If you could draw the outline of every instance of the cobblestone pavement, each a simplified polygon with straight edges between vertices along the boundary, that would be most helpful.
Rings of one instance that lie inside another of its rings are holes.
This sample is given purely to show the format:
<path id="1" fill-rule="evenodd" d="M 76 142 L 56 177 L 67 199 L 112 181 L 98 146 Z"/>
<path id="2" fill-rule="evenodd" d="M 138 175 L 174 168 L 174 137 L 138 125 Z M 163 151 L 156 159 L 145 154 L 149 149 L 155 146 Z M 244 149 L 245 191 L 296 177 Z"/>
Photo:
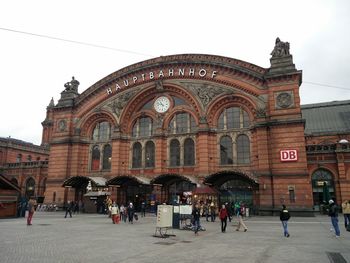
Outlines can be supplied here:
<path id="1" fill-rule="evenodd" d="M 0 219 L 0 263 L 13 262 L 19 263 L 40 262 L 120 262 L 124 263 L 147 262 L 155 263 L 160 262 L 255 262 L 344 262 L 343 258 L 350 263 L 350 232 L 345 232 L 342 218 L 340 216 L 341 238 L 335 238 L 334 233 L 330 232 L 330 219 L 325 216 L 318 216 L 310 218 L 292 218 L 289 224 L 290 238 L 283 237 L 282 227 L 278 217 L 251 217 L 246 220 L 248 231 L 235 232 L 235 222 L 228 223 L 227 232 L 221 234 L 219 222 L 206 222 L 204 217 L 201 222 L 207 230 L 196 236 L 190 231 L 176 229 L 170 231 L 174 236 L 165 239 L 154 237 L 156 218 L 152 215 L 141 218 L 132 225 L 127 223 L 113 225 L 110 218 L 104 215 L 86 214 L 75 215 L 71 218 L 64 218 L 63 212 L 36 212 L 33 218 L 33 226 L 27 226 L 24 218 L 8 219 Z"/>

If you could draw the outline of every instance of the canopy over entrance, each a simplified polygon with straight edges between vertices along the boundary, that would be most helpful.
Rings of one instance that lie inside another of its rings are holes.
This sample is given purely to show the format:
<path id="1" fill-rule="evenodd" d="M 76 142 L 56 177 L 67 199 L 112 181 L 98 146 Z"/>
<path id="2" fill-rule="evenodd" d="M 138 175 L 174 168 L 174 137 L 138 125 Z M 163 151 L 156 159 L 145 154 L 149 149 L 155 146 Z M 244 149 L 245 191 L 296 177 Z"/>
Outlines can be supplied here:
<path id="1" fill-rule="evenodd" d="M 210 175 L 205 178 L 203 183 L 210 186 L 219 187 L 226 182 L 230 180 L 241 180 L 246 182 L 252 185 L 252 186 L 256 186 L 258 185 L 258 181 L 256 176 L 250 173 L 235 170 L 233 171 L 223 171 Z"/>
<path id="2" fill-rule="evenodd" d="M 140 185 L 138 184 L 145 185 L 150 185 L 150 179 L 143 177 L 137 176 L 137 177 L 125 175 L 123 176 L 118 176 L 111 179 L 106 182 L 106 185 L 109 186 L 117 185 L 120 186 L 127 184 L 132 185 Z"/>
<path id="3" fill-rule="evenodd" d="M 164 174 L 154 178 L 151 180 L 151 184 L 166 186 L 178 181 L 185 181 L 192 184 L 197 185 L 195 186 L 199 185 L 197 178 L 188 175 L 170 174 Z"/>
<path id="4" fill-rule="evenodd" d="M 102 177 L 95 177 L 79 176 L 76 176 L 69 178 L 63 182 L 63 187 L 72 187 L 76 188 L 85 187 L 87 186 L 89 181 L 91 181 L 91 185 L 95 187 L 105 187 L 106 185 L 106 179 Z"/>

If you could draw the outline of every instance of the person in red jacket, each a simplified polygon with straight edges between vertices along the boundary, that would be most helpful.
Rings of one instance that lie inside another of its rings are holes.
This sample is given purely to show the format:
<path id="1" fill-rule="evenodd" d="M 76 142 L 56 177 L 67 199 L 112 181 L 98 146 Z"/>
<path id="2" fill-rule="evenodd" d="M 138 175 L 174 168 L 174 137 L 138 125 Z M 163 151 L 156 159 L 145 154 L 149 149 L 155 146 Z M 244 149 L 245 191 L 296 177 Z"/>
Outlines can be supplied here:
<path id="1" fill-rule="evenodd" d="M 228 213 L 227 209 L 226 209 L 225 205 L 222 205 L 222 207 L 219 212 L 219 216 L 221 221 L 221 229 L 222 233 L 226 232 L 227 221 Z"/>

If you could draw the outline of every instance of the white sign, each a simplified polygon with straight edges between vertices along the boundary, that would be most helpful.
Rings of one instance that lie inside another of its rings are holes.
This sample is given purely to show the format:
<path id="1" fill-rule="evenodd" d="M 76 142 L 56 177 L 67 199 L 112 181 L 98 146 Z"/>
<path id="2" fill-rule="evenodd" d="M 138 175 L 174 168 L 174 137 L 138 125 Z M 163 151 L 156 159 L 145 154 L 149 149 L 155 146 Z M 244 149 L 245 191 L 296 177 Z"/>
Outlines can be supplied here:
<path id="1" fill-rule="evenodd" d="M 281 150 L 280 153 L 280 161 L 283 162 L 289 162 L 298 161 L 298 154 L 297 150 Z"/>

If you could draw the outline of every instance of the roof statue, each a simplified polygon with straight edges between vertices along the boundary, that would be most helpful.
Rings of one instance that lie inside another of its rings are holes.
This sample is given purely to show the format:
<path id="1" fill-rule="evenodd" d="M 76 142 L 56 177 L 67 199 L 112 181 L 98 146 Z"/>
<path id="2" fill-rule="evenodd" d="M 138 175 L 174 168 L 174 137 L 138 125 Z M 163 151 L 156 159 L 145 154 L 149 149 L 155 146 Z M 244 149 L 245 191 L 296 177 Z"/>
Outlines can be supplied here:
<path id="1" fill-rule="evenodd" d="M 80 83 L 73 77 L 75 76 L 73 76 L 71 81 L 64 84 L 65 90 L 68 91 L 73 91 L 77 92 L 78 91 L 78 87 Z"/>
<path id="2" fill-rule="evenodd" d="M 275 42 L 275 46 L 272 52 L 271 53 L 272 57 L 281 57 L 285 56 L 290 55 L 289 50 L 290 47 L 289 42 L 283 42 L 277 37 Z"/>

